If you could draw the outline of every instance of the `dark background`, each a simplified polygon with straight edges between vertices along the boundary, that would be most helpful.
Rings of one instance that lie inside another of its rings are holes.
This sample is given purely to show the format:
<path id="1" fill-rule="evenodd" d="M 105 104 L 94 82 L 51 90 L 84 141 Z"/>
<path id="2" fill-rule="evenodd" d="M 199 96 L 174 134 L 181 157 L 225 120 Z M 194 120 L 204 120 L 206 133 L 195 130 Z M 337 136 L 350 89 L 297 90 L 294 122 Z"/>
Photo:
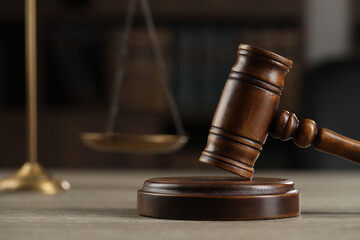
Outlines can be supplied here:
<path id="1" fill-rule="evenodd" d="M 287 76 L 283 95 L 281 99 L 281 107 L 297 113 L 299 118 L 312 117 L 318 124 L 353 138 L 360 139 L 360 112 L 358 106 L 360 102 L 360 63 L 358 59 L 360 36 L 360 1 L 346 0 L 346 22 L 348 27 L 343 42 L 332 44 L 329 38 L 323 37 L 329 49 L 340 49 L 337 54 L 329 55 L 315 54 L 317 49 L 326 46 L 312 41 L 313 16 L 321 15 L 329 6 L 325 4 L 322 8 L 313 7 L 308 1 L 294 0 L 221 0 L 149 0 L 153 12 L 161 47 L 169 69 L 171 90 L 180 109 L 186 130 L 190 136 L 190 141 L 180 152 L 164 155 L 113 154 L 92 151 L 84 147 L 79 139 L 79 133 L 90 131 L 98 132 L 103 130 L 109 103 L 113 77 L 116 69 L 127 2 L 118 0 L 38 0 L 38 93 L 39 115 L 39 161 L 47 166 L 69 168 L 178 168 L 204 168 L 197 160 L 206 143 L 207 135 L 215 108 L 228 74 L 235 61 L 238 43 L 245 43 L 264 48 L 289 58 L 294 61 L 294 68 Z M 0 1 L 0 167 L 18 167 L 26 160 L 24 20 L 24 0 Z M 134 28 L 130 38 L 130 50 L 120 102 L 120 115 L 117 121 L 117 131 L 141 133 L 175 133 L 160 82 L 160 76 L 141 12 L 138 6 Z M 308 169 L 333 168 L 358 168 L 346 161 L 307 149 L 297 149 L 292 142 L 280 142 L 269 137 L 255 168 Z M 337 25 L 341 16 L 334 15 L 319 29 L 325 32 L 334 31 L 333 36 L 342 36 L 345 28 Z"/>

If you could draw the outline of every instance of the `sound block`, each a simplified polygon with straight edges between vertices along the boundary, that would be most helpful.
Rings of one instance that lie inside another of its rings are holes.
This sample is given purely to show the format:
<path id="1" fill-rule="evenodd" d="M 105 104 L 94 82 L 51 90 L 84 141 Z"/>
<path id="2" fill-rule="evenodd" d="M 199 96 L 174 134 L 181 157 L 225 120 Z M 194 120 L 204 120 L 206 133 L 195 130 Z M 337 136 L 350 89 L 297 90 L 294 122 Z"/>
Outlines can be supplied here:
<path id="1" fill-rule="evenodd" d="M 270 178 L 253 178 L 253 180 L 249 180 L 238 177 L 170 177 L 166 178 L 153 178 L 145 181 L 142 189 L 138 191 L 138 214 L 150 217 L 169 219 L 198 220 L 247 220 L 284 218 L 298 216 L 300 213 L 300 193 L 294 187 L 294 183 L 288 179 Z"/>

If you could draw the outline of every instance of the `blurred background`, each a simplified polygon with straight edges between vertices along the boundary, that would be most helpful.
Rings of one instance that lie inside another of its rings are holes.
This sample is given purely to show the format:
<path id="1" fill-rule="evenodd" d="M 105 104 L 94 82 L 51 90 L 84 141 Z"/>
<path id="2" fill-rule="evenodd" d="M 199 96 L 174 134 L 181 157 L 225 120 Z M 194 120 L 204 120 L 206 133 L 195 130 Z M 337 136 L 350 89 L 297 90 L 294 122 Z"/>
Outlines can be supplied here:
<path id="1" fill-rule="evenodd" d="M 39 123 L 39 160 L 44 166 L 60 168 L 93 168 L 192 169 L 209 168 L 198 163 L 198 158 L 205 146 L 208 132 L 216 105 L 230 70 L 236 59 L 237 46 L 240 42 L 250 44 L 275 52 L 294 61 L 294 66 L 286 79 L 280 107 L 296 113 L 299 118 L 312 118 L 320 125 L 352 138 L 360 139 L 360 112 L 358 108 L 360 101 L 360 0 L 171 0 L 149 0 L 162 50 L 170 73 L 169 83 L 190 139 L 189 143 L 178 152 L 164 155 L 144 155 L 94 152 L 84 147 L 79 138 L 81 132 L 103 132 L 108 110 L 113 79 L 117 66 L 122 33 L 128 1 L 122 0 L 38 0 L 38 85 Z M 0 1 L 0 168 L 20 167 L 26 159 L 24 12 L 24 0 Z M 130 37 L 130 48 L 120 100 L 119 115 L 116 126 L 117 131 L 135 133 L 175 133 L 174 128 L 160 80 L 160 75 L 140 9 L 138 4 L 135 21 L 135 25 Z M 288 169 L 359 168 L 352 163 L 308 149 L 299 149 L 291 142 L 280 142 L 269 137 L 256 165 L 256 169 Z"/>

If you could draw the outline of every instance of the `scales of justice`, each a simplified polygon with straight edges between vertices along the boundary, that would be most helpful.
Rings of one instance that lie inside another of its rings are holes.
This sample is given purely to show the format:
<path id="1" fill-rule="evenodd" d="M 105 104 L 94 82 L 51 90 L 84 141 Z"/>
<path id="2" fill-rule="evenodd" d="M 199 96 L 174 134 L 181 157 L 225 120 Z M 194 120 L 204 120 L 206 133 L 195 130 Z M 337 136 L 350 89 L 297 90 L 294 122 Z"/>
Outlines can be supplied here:
<path id="1" fill-rule="evenodd" d="M 360 142 L 350 139 L 325 128 L 318 128 L 313 120 L 308 119 L 298 120 L 295 114 L 278 108 L 285 81 L 285 77 L 293 65 L 292 61 L 279 55 L 263 49 L 245 44 L 239 44 L 236 62 L 232 68 L 224 88 L 212 121 L 205 150 L 201 153 L 199 161 L 235 174 L 233 177 L 180 177 L 154 178 L 146 180 L 138 193 L 137 206 L 139 215 L 158 218 L 194 220 L 241 220 L 282 218 L 298 216 L 301 212 L 300 201 L 300 193 L 295 187 L 293 182 L 289 179 L 253 177 L 255 162 L 258 158 L 269 133 L 275 138 L 283 140 L 293 139 L 296 145 L 303 148 L 313 145 L 315 149 L 341 157 L 360 164 Z M 177 151 L 186 143 L 188 138 L 184 131 L 179 114 L 166 83 L 167 76 L 165 64 L 161 54 L 149 6 L 147 0 L 139 0 L 142 8 L 153 49 L 162 74 L 162 82 L 177 131 L 177 135 L 139 135 L 114 133 L 113 129 L 118 107 L 119 90 L 123 77 L 128 38 L 132 25 L 136 0 L 129 1 L 120 56 L 120 63 L 116 73 L 113 97 L 104 133 L 83 133 L 80 138 L 89 147 L 95 150 L 104 151 L 153 153 L 165 153 Z M 39 190 L 47 194 L 69 189 L 70 184 L 63 180 L 55 179 L 41 168 L 36 159 L 36 82 L 35 27 L 35 0 L 27 0 L 27 39 L 28 115 L 29 132 L 28 136 L 29 160 L 19 171 L 12 176 L 0 182 L 0 190 Z"/>
<path id="2" fill-rule="evenodd" d="M 174 123 L 177 133 L 176 135 L 166 134 L 138 134 L 114 133 L 113 131 L 119 107 L 120 89 L 123 80 L 125 63 L 128 50 L 129 35 L 131 33 L 137 0 L 130 0 L 128 6 L 119 58 L 119 64 L 115 75 L 111 106 L 110 104 L 109 113 L 104 132 L 100 133 L 89 132 L 81 134 L 81 139 L 86 146 L 93 150 L 108 152 L 119 152 L 153 154 L 162 154 L 174 152 L 178 150 L 186 144 L 188 137 L 184 130 L 178 109 L 167 84 L 168 75 L 164 59 L 160 50 L 159 42 L 157 37 L 149 4 L 147 0 L 139 0 L 142 9 L 151 43 L 161 75 L 161 81 Z M 13 175 L 0 181 L 0 192 L 15 191 L 38 191 L 49 194 L 70 189 L 70 185 L 67 181 L 54 177 L 49 173 L 38 163 L 37 156 L 37 81 L 36 32 L 36 0 L 25 0 L 26 16 L 25 20 L 26 50 L 27 101 L 27 151 L 28 159 L 24 165 Z"/>

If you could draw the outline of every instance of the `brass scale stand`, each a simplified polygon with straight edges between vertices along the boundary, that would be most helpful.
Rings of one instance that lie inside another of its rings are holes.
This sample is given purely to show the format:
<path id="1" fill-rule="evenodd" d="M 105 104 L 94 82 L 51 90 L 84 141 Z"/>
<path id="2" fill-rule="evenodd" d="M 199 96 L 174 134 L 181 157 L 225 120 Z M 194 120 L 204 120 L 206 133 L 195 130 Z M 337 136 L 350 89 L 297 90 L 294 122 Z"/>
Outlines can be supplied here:
<path id="1" fill-rule="evenodd" d="M 168 87 L 167 82 L 168 74 L 167 74 L 165 62 L 160 50 L 159 42 L 157 38 L 148 0 L 139 0 L 141 5 L 150 39 L 161 74 L 161 80 L 166 98 L 169 104 L 171 114 L 177 131 L 177 135 L 163 134 L 154 134 L 150 135 L 140 134 L 113 133 L 115 120 L 118 113 L 118 105 L 120 94 L 120 88 L 123 80 L 125 61 L 128 49 L 128 39 L 131 31 L 135 10 L 137 0 L 130 0 L 128 6 L 120 54 L 120 62 L 115 76 L 112 101 L 109 110 L 109 114 L 104 133 L 83 133 L 81 136 L 83 143 L 92 150 L 112 152 L 126 152 L 131 153 L 158 154 L 174 152 L 180 149 L 188 140 L 188 136 L 185 134 L 179 112 Z M 28 126 L 27 141 L 27 148 L 28 160 L 16 173 L 0 181 L 0 192 L 29 190 L 27 191 L 39 191 L 44 193 L 51 194 L 61 191 L 70 189 L 70 184 L 66 181 L 61 179 L 55 178 L 43 169 L 38 162 L 37 155 L 37 86 L 37 78 L 36 65 L 37 61 L 36 52 L 36 0 L 25 0 L 26 17 L 25 20 L 26 26 L 25 30 L 26 36 L 26 58 L 27 80 L 27 122 Z"/>
<path id="2" fill-rule="evenodd" d="M 24 190 L 31 191 L 39 191 L 48 194 L 52 194 L 60 191 L 69 190 L 70 186 L 69 182 L 54 177 L 46 171 L 43 168 L 38 162 L 37 149 L 37 69 L 36 44 L 36 0 L 25 0 L 25 16 L 26 54 L 26 65 L 27 87 L 27 156 L 28 158 L 25 164 L 13 175 L 0 181 L 0 192 L 11 191 L 20 191 Z"/>

